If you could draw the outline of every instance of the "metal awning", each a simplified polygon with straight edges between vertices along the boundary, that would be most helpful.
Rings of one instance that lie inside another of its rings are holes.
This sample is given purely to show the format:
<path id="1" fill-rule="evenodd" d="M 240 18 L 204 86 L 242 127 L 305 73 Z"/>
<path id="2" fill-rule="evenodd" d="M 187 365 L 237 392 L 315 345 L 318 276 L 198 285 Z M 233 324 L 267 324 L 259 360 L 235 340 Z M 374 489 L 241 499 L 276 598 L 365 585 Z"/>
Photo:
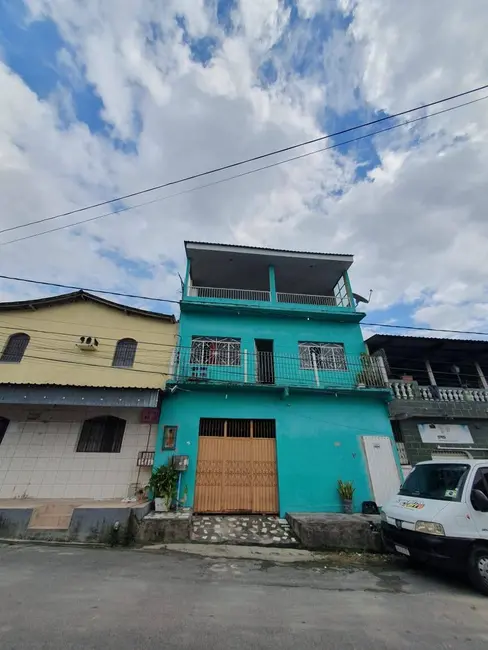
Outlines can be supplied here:
<path id="1" fill-rule="evenodd" d="M 128 388 L 103 388 L 60 386 L 34 386 L 3 384 L 0 388 L 0 403 L 14 405 L 25 404 L 29 405 L 88 406 L 154 408 L 158 407 L 159 390 Z"/>

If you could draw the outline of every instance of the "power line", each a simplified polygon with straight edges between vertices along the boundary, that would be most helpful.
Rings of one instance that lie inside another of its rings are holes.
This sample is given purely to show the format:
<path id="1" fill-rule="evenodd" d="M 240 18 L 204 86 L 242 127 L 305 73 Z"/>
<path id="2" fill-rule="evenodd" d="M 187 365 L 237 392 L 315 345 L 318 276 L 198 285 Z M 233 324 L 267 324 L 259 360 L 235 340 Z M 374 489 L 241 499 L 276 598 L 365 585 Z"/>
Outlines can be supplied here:
<path id="1" fill-rule="evenodd" d="M 39 223 L 45 222 L 85 211 L 154 191 L 185 182 L 230 169 L 289 151 L 363 128 L 393 119 L 449 101 L 475 93 L 488 88 L 488 83 L 476 88 L 402 111 L 326 135 L 318 137 L 263 154 L 184 177 L 137 191 L 55 215 L 0 230 L 0 234 Z"/>
<path id="2" fill-rule="evenodd" d="M 0 275 L 0 279 L 5 279 L 15 281 L 19 281 L 34 284 L 59 288 L 65 288 L 79 291 L 83 291 L 129 298 L 177 304 L 181 301 L 160 298 L 144 296 L 113 291 L 90 288 L 83 289 L 83 288 L 77 286 L 65 284 L 49 282 L 4 275 Z"/>
<path id="3" fill-rule="evenodd" d="M 117 292 L 92 288 L 84 288 L 72 285 L 62 284 L 4 275 L 0 275 L 0 279 L 23 282 L 58 288 L 66 288 L 79 291 L 84 291 L 144 300 L 180 304 L 180 301 L 170 299 Z M 459 334 L 468 334 L 488 337 L 488 332 L 449 329 L 433 328 L 417 326 L 364 322 L 361 326 L 392 328 L 408 330 L 412 330 Z M 239 306 L 239 303 L 229 303 L 229 306 Z M 0 301 L 0 312 L 2 304 Z"/>
<path id="4" fill-rule="evenodd" d="M 128 206 L 99 215 L 28 235 L 5 242 L 1 242 L 0 246 L 3 246 L 59 231 L 94 221 L 117 214 L 140 208 L 180 196 L 243 177 L 290 162 L 363 140 L 432 117 L 488 99 L 488 95 L 466 102 L 410 120 L 406 120 L 402 122 L 383 129 L 379 129 L 370 133 L 303 154 L 279 161 L 221 179 L 149 201 Z M 0 231 L 0 234 L 8 231 L 46 221 L 46 219 Z M 48 219 L 54 219 L 65 215 L 58 215 Z"/>

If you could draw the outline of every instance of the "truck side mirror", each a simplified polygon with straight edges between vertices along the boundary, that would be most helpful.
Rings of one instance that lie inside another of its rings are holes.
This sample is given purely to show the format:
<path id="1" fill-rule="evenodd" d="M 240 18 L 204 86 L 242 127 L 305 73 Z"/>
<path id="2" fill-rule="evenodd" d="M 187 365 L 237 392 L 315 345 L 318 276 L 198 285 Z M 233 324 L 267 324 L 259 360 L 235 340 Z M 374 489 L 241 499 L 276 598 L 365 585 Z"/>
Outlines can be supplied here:
<path id="1" fill-rule="evenodd" d="M 474 508 L 479 511 L 484 512 L 488 512 L 488 498 L 481 490 L 477 489 L 473 489 L 471 493 L 471 502 Z"/>

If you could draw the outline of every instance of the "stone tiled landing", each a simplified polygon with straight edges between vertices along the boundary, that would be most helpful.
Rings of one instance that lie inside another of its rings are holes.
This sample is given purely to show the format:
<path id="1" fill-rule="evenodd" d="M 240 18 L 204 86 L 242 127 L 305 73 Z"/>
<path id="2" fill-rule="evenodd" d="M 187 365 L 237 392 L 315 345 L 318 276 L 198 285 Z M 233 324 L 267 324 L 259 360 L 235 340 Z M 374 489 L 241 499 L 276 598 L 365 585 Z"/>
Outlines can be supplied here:
<path id="1" fill-rule="evenodd" d="M 295 547 L 299 545 L 298 541 L 292 533 L 288 522 L 275 516 L 239 515 L 222 515 L 202 516 L 194 515 L 192 522 L 191 538 L 193 542 L 210 543 L 219 543 L 245 545 L 255 545 L 289 547 Z"/>

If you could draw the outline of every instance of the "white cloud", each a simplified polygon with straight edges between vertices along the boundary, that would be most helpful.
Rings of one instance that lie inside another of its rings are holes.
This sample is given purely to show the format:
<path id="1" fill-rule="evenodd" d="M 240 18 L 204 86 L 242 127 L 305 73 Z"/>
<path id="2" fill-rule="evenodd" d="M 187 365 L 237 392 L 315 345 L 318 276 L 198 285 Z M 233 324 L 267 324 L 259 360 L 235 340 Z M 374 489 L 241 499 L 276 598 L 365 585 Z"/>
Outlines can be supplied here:
<path id="1" fill-rule="evenodd" d="M 214 3 L 176 0 L 98 0 L 87 4 L 68 0 L 28 0 L 32 20 L 53 19 L 66 43 L 56 59 L 78 91 L 85 77 L 103 102 L 102 118 L 108 123 L 107 134 L 95 133 L 73 118 L 73 99 L 65 85 L 42 102 L 6 64 L 0 64 L 0 222 L 4 228 L 245 158 L 322 134 L 318 118 L 326 107 L 340 113 L 356 109 L 397 111 L 484 83 L 488 77 L 488 45 L 484 32 L 488 8 L 475 0 L 466 0 L 461 7 L 455 0 L 400 3 L 390 0 L 326 2 L 300 0 L 297 8 L 306 21 L 290 27 L 290 10 L 277 0 L 242 0 L 232 13 L 236 29 L 228 34 L 217 22 Z M 376 138 L 379 165 L 359 181 L 354 150 L 346 156 L 330 151 L 237 180 L 88 224 L 81 230 L 61 232 L 2 247 L 2 269 L 14 274 L 177 298 L 179 281 L 172 265 L 183 271 L 183 238 L 190 238 L 355 253 L 354 289 L 363 294 L 374 288 L 374 307 L 388 307 L 400 301 L 411 303 L 421 324 L 488 327 L 488 315 L 483 307 L 486 290 L 488 227 L 485 216 L 488 122 L 487 101 L 424 121 L 414 127 Z M 328 17 L 334 8 L 341 6 L 352 20 L 347 32 L 335 26 L 329 35 L 313 33 L 310 20 L 318 11 Z M 188 40 L 210 36 L 216 44 L 212 59 L 205 67 L 193 58 Z M 293 67 L 297 52 L 304 57 L 311 39 L 329 38 L 321 55 L 299 71 Z M 139 278 L 127 267 L 117 265 L 107 251 L 151 268 L 153 278 Z M 259 82 L 259 67 L 270 58 L 277 71 L 277 81 L 265 89 Z M 1 241 L 83 218 L 84 214 L 3 235 Z M 32 292 L 30 288 L 3 285 L 4 297 Z M 122 151 L 108 135 L 136 143 Z M 184 187 L 157 193 L 162 197 Z"/>

